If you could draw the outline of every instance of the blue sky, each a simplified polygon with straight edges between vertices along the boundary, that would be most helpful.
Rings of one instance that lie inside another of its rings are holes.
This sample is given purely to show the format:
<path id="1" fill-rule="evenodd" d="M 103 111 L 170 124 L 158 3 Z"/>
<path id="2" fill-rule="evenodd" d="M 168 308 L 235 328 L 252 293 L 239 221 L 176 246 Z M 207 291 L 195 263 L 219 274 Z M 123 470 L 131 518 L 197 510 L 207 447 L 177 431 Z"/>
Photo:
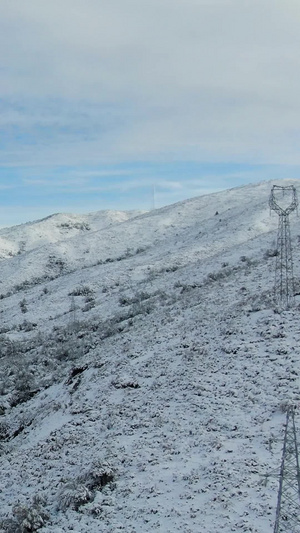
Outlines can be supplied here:
<path id="1" fill-rule="evenodd" d="M 95 0 L 2 1 L 0 9 L 0 225 L 12 225 L 43 217 L 55 212 L 86 212 L 102 209 L 150 209 L 191 197 L 266 179 L 300 178 L 300 5 L 298 0 Z"/>

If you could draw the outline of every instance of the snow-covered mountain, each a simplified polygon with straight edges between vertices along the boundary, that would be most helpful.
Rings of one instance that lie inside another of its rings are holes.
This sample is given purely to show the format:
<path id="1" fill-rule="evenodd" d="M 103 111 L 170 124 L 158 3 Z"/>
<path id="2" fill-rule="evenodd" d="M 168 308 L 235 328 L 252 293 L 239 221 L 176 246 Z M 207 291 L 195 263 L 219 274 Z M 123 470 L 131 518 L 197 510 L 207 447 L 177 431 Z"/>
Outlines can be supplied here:
<path id="1" fill-rule="evenodd" d="M 101 212 L 84 215 L 54 215 L 40 221 L 0 230 L 1 398 L 0 402 L 1 492 L 0 531 L 140 533 L 153 532 L 216 533 L 273 531 L 279 477 L 267 475 L 279 471 L 286 405 L 299 405 L 299 299 L 293 310 L 275 313 L 272 298 L 278 216 L 270 213 L 268 201 L 272 183 L 298 186 L 298 180 L 255 184 L 189 200 L 146 213 Z M 292 213 L 290 217 L 293 244 L 296 286 L 300 281 L 298 240 L 300 233 L 299 219 Z"/>

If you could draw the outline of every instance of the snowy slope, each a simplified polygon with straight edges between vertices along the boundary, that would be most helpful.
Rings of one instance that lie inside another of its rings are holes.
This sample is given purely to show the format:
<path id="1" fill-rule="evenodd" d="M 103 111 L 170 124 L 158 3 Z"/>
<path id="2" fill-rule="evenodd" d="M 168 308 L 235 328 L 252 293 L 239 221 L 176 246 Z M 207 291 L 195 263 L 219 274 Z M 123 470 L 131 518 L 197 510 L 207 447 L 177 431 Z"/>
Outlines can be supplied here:
<path id="1" fill-rule="evenodd" d="M 167 255 L 172 255 L 172 260 L 183 263 L 226 253 L 227 248 L 232 249 L 248 242 L 251 248 L 251 240 L 259 235 L 263 235 L 277 226 L 276 214 L 271 219 L 266 199 L 269 193 L 270 184 L 262 184 L 255 188 L 255 193 L 248 187 L 193 199 L 130 219 L 118 225 L 117 232 L 114 226 L 101 228 L 97 231 L 85 231 L 73 237 L 68 234 L 68 239 L 59 239 L 53 228 L 53 220 L 50 218 L 43 221 L 43 227 L 39 224 L 33 226 L 33 230 L 37 229 L 44 236 L 41 242 L 50 240 L 49 235 L 54 235 L 52 246 L 36 246 L 37 241 L 35 237 L 35 246 L 30 245 L 28 253 L 22 254 L 22 269 L 18 268 L 20 256 L 2 262 L 2 279 L 9 290 L 14 284 L 27 281 L 44 276 L 52 277 L 64 272 L 69 272 L 101 262 L 114 262 L 127 255 L 135 255 L 137 250 L 148 250 L 146 263 L 151 259 L 164 263 Z M 245 201 L 241 202 L 241 194 L 245 196 Z"/>
<path id="2" fill-rule="evenodd" d="M 89 231 L 97 231 L 125 221 L 140 214 L 140 211 L 98 211 L 100 212 L 90 213 L 85 215 L 63 214 L 56 214 L 37 221 L 10 227 L 0 229 L 0 259 L 23 253 L 44 245 L 61 241 Z"/>
<path id="3" fill-rule="evenodd" d="M 15 227 L 0 236 L 14 243 L 25 240 L 22 253 L 1 261 L 1 400 L 0 404 L 2 531 L 36 530 L 47 532 L 112 532 L 147 533 L 151 531 L 197 533 L 273 531 L 279 477 L 266 475 L 279 471 L 286 404 L 299 404 L 299 299 L 294 310 L 274 313 L 272 295 L 278 215 L 270 215 L 268 203 L 271 181 L 196 198 L 144 214 L 95 214 L 79 219 L 91 225 L 91 230 L 72 228 L 63 239 L 56 229 L 66 215 L 56 215 L 37 223 L 39 237 L 34 237 L 35 224 Z M 291 214 L 296 281 L 299 285 L 298 218 Z"/>

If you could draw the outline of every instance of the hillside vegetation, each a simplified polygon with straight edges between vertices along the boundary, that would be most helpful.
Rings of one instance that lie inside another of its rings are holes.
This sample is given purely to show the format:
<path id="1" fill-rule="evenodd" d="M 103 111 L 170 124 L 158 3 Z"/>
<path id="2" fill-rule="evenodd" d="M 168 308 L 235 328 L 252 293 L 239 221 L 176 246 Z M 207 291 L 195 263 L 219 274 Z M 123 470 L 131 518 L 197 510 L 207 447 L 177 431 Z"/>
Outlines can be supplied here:
<path id="1" fill-rule="evenodd" d="M 300 361 L 299 295 L 293 309 L 279 313 L 274 311 L 273 292 L 278 217 L 269 211 L 268 199 L 273 182 L 263 182 L 181 202 L 152 212 L 101 212 L 84 215 L 55 215 L 39 221 L 0 230 L 0 351 L 1 359 L 0 382 L 0 489 L 1 493 L 0 532 L 149 533 L 155 531 L 166 533 L 273 532 L 286 406 L 292 404 L 298 406 Z M 299 247 L 300 225 L 296 214 L 290 216 L 293 244 L 296 289 L 300 294 Z M 273 183 L 298 185 L 290 180 Z"/>

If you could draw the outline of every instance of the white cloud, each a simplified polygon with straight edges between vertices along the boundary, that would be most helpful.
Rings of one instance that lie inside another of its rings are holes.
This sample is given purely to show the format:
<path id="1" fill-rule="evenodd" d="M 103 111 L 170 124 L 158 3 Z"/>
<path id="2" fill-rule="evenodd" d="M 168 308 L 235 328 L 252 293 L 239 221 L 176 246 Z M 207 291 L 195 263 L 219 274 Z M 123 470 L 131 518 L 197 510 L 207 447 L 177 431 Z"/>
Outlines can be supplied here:
<path id="1" fill-rule="evenodd" d="M 245 161 L 294 164 L 299 163 L 300 73 L 300 10 L 298 1 L 256 0 L 150 0 L 53 0 L 49 2 L 15 0 L 11 2 L 4 0 L 0 6 L 0 33 L 1 95 L 0 132 L 6 139 L 6 149 L 0 150 L 0 161 L 4 164 L 26 165 L 39 164 L 81 164 L 164 158 Z"/>

